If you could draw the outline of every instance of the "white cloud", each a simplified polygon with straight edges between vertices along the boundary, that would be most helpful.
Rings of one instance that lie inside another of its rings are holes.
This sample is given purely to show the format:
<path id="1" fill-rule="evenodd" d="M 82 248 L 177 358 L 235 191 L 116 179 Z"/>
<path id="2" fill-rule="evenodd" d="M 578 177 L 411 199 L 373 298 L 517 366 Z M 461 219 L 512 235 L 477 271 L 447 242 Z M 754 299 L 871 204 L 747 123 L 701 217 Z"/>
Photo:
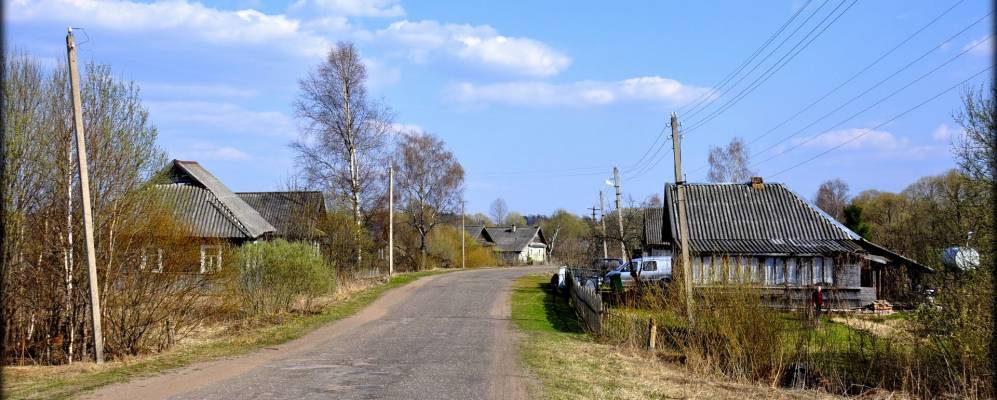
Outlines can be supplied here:
<path id="1" fill-rule="evenodd" d="M 441 24 L 437 21 L 427 20 L 413 22 L 405 20 L 392 23 L 386 28 L 375 32 L 369 36 L 373 39 L 384 39 L 407 46 L 407 53 L 414 62 L 425 62 L 431 54 L 443 53 L 464 61 L 498 71 L 520 75 L 543 77 L 555 75 L 568 67 L 572 60 L 566 55 L 536 40 L 499 35 L 496 30 L 486 25 L 476 26 L 464 24 Z"/>
<path id="2" fill-rule="evenodd" d="M 878 150 L 896 150 L 910 146 L 910 141 L 906 138 L 898 137 L 887 131 L 870 130 L 858 128 L 849 129 L 826 132 L 815 136 L 798 138 L 793 140 L 793 144 L 802 144 L 803 147 L 820 148 L 829 148 L 841 145 L 845 149 Z"/>
<path id="3" fill-rule="evenodd" d="M 325 38 L 302 30 L 300 21 L 281 15 L 270 15 L 251 9 L 232 11 L 212 8 L 185 0 L 170 0 L 141 3 L 123 0 L 15 0 L 8 5 L 6 10 L 11 21 L 44 20 L 77 23 L 83 21 L 89 27 L 100 27 L 113 30 L 132 32 L 171 32 L 177 35 L 191 35 L 210 43 L 221 44 L 234 44 L 275 45 L 287 51 L 308 56 L 322 56 L 331 44 Z"/>
<path id="4" fill-rule="evenodd" d="M 994 38 L 992 34 L 984 37 L 974 40 L 963 47 L 963 51 L 971 49 L 969 53 L 975 55 L 988 57 L 992 54 L 994 45 Z"/>
<path id="5" fill-rule="evenodd" d="M 517 106 L 544 107 L 578 107 L 595 106 L 629 102 L 662 103 L 672 105 L 680 104 L 690 101 L 707 92 L 706 88 L 683 84 L 675 80 L 656 76 L 634 78 L 618 81 L 582 81 L 563 84 L 555 84 L 543 82 L 515 82 L 481 85 L 462 83 L 449 88 L 448 93 L 450 98 L 458 103 L 468 105 L 499 104 Z"/>
<path id="6" fill-rule="evenodd" d="M 393 123 L 392 122 L 390 131 L 401 136 L 420 135 L 425 133 L 425 130 L 421 126 L 413 124 Z"/>
<path id="7" fill-rule="evenodd" d="M 251 111 L 233 103 L 197 101 L 148 101 L 144 103 L 149 107 L 151 116 L 158 126 L 167 128 L 171 131 L 181 131 L 187 129 L 195 130 L 199 133 L 208 133 L 215 132 L 241 135 L 248 134 L 252 135 L 292 137 L 297 135 L 297 129 L 293 119 L 283 113 L 274 111 Z"/>
<path id="8" fill-rule="evenodd" d="M 940 124 L 932 133 L 932 138 L 938 141 L 945 142 L 949 142 L 953 137 L 961 134 L 961 129 L 951 127 L 946 124 Z"/>
<path id="9" fill-rule="evenodd" d="M 228 146 L 217 146 L 211 143 L 202 141 L 192 143 L 186 150 L 178 151 L 174 156 L 179 159 L 183 159 L 199 161 L 243 161 L 253 159 L 250 155 L 238 149 Z"/>
<path id="10" fill-rule="evenodd" d="M 197 97 L 207 97 L 240 98 L 246 99 L 256 97 L 258 92 L 251 89 L 246 89 L 220 84 L 179 84 L 160 82 L 143 82 L 139 84 L 142 91 L 146 96 L 157 97 L 180 97 L 184 98 Z"/>
<path id="11" fill-rule="evenodd" d="M 397 17 L 405 15 L 405 11 L 401 5 L 399 5 L 397 0 L 300 0 L 292 5 L 291 10 L 300 10 L 312 7 L 316 9 L 342 15 L 362 17 Z"/>

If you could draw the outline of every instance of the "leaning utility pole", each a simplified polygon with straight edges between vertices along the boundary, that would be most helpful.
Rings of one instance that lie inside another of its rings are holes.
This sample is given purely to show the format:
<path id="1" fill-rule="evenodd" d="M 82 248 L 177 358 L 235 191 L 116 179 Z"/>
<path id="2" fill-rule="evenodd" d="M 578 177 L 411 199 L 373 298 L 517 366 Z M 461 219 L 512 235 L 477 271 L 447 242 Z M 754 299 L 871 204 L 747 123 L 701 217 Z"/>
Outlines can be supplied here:
<path id="1" fill-rule="evenodd" d="M 608 258 L 608 250 L 606 238 L 606 230 L 604 216 L 605 218 L 604 205 L 604 196 L 602 191 L 600 191 L 600 203 L 599 207 L 600 213 L 600 221 L 602 228 L 603 237 L 602 243 L 604 258 Z"/>
<path id="2" fill-rule="evenodd" d="M 74 36 L 70 26 L 66 39 L 70 74 L 76 145 L 77 151 L 84 229 L 88 269 L 92 323 L 96 364 L 103 363 L 103 341 L 101 325 L 101 314 L 95 257 L 95 250 L 90 198 L 89 179 L 84 130 L 83 124 L 79 76 Z"/>
<path id="3" fill-rule="evenodd" d="M 393 258 L 393 217 L 394 213 L 393 200 L 394 172 L 393 165 L 389 165 L 389 245 L 388 254 L 389 276 L 393 276 L 393 265 L 394 267 Z"/>
<path id="4" fill-rule="evenodd" d="M 624 261 L 629 261 L 629 257 L 626 253 L 624 238 L 623 219 L 623 215 L 621 205 L 621 189 L 619 171 L 617 167 L 613 167 L 614 180 L 614 184 L 616 192 L 616 206 L 618 214 L 619 230 L 620 237 L 621 257 Z"/>
<path id="5" fill-rule="evenodd" d="M 687 315 L 690 322 L 693 321 L 693 316 L 692 275 L 688 243 L 689 241 L 688 224 L 685 197 L 685 182 L 682 176 L 681 169 L 681 148 L 678 119 L 676 114 L 672 112 L 670 123 L 672 132 L 672 136 L 674 156 L 674 167 L 678 206 L 679 219 L 680 249 L 682 262 L 683 280 L 685 288 L 686 305 Z"/>
<path id="6" fill-rule="evenodd" d="M 466 232 L 465 225 L 465 201 L 462 193 L 461 206 L 461 269 L 465 268 L 466 257 L 465 256 L 465 236 Z"/>

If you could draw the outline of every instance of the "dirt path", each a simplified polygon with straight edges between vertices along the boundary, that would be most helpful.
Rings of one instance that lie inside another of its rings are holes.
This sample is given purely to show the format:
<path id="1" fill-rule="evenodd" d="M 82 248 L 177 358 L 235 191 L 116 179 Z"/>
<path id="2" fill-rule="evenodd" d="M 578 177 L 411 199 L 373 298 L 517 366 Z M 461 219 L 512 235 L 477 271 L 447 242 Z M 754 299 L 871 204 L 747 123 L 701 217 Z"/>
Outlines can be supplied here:
<path id="1" fill-rule="evenodd" d="M 97 399 L 149 399 L 166 398 L 189 399 L 290 399 L 455 398 L 527 399 L 526 384 L 516 358 L 514 329 L 511 324 L 508 298 L 512 282 L 516 277 L 539 269 L 523 267 L 465 271 L 423 278 L 387 293 L 368 307 L 353 316 L 318 329 L 299 339 L 244 356 L 195 364 L 166 374 L 105 387 L 85 397 Z"/>

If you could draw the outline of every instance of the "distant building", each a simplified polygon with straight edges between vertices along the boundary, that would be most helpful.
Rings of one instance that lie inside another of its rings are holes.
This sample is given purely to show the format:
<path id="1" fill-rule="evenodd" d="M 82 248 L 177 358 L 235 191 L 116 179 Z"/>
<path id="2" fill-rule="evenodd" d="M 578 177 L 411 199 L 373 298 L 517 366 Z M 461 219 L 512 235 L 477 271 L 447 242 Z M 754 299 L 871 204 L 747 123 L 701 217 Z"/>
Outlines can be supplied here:
<path id="1" fill-rule="evenodd" d="M 292 241 L 306 241 L 317 244 L 323 235 L 317 226 L 325 212 L 324 200 L 320 192 L 260 192 L 234 193 L 212 174 L 195 161 L 174 160 L 153 182 L 173 211 L 174 216 L 181 225 L 188 229 L 191 240 L 200 252 L 200 273 L 221 269 L 223 247 L 231 247 L 254 241 L 282 238 Z M 162 261 L 157 261 L 151 268 L 162 271 Z"/>
<path id="2" fill-rule="evenodd" d="M 815 285 L 820 285 L 827 289 L 831 307 L 852 308 L 867 306 L 879 298 L 882 287 L 882 272 L 888 268 L 902 270 L 915 283 L 922 273 L 932 273 L 932 269 L 862 238 L 804 199 L 781 184 L 765 184 L 759 179 L 753 184 L 689 184 L 685 187 L 693 284 L 702 287 L 740 283 L 762 288 L 772 304 L 792 307 L 804 305 Z M 663 213 L 648 212 L 645 222 L 645 245 L 652 252 L 669 253 L 679 248 L 678 215 L 676 185 L 666 184 Z"/>
<path id="3" fill-rule="evenodd" d="M 548 243 L 542 229 L 538 226 L 487 226 L 478 225 L 474 226 L 466 226 L 465 229 L 469 235 L 481 244 L 491 248 L 504 262 L 512 264 L 543 264 L 548 262 Z"/>

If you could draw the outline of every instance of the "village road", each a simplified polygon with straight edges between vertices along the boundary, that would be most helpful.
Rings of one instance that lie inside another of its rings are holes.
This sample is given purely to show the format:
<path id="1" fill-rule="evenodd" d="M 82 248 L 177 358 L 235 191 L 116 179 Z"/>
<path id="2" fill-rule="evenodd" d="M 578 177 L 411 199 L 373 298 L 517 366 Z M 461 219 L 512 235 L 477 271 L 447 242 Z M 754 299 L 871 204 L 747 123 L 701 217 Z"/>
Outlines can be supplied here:
<path id="1" fill-rule="evenodd" d="M 515 348 L 515 329 L 510 319 L 509 296 L 513 279 L 528 273 L 554 270 L 540 267 L 519 267 L 463 271 L 427 277 L 390 291 L 358 314 L 321 328 L 297 340 L 245 356 L 200 363 L 166 374 L 102 388 L 87 397 L 103 399 L 333 399 L 526 399 L 526 379 L 518 363 Z"/>

